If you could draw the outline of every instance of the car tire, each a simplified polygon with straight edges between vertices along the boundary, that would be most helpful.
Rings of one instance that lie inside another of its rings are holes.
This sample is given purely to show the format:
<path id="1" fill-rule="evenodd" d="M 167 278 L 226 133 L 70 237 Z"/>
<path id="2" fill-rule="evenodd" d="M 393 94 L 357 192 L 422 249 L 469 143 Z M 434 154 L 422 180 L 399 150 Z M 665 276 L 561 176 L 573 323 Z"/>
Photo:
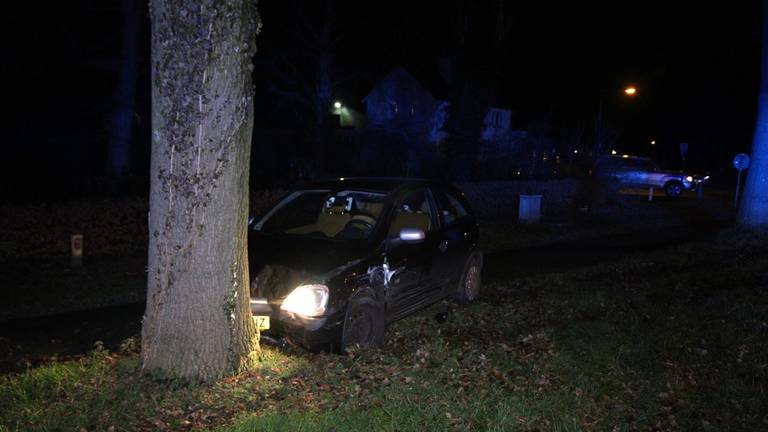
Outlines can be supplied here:
<path id="1" fill-rule="evenodd" d="M 382 304 L 366 294 L 355 298 L 350 301 L 348 305 L 343 328 L 341 342 L 341 351 L 345 353 L 348 348 L 358 345 L 362 348 L 367 348 L 379 346 L 383 343 L 384 333 L 384 313 Z"/>
<path id="2" fill-rule="evenodd" d="M 453 296 L 455 301 L 462 304 L 467 304 L 477 299 L 480 295 L 482 284 L 481 276 L 483 261 L 483 257 L 481 252 L 477 251 L 472 254 L 467 261 L 457 287 Z"/>
<path id="3" fill-rule="evenodd" d="M 677 181 L 670 181 L 665 184 L 664 189 L 667 196 L 672 197 L 679 197 L 683 190 L 683 186 L 681 182 Z"/>

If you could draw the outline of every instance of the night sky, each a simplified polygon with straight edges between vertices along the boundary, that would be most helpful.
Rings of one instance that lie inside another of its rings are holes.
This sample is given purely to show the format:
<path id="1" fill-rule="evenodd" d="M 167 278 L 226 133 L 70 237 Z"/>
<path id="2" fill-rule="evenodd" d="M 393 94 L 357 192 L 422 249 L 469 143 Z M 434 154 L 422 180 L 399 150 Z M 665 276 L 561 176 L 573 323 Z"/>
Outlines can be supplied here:
<path id="1" fill-rule="evenodd" d="M 355 107 L 376 82 L 398 64 L 414 69 L 435 67 L 439 58 L 461 59 L 462 64 L 486 80 L 500 104 L 514 109 L 516 125 L 522 128 L 538 119 L 546 119 L 556 130 L 560 124 L 579 121 L 592 126 L 601 97 L 606 121 L 621 126 L 620 150 L 673 161 L 680 141 L 689 142 L 691 161 L 701 169 L 730 175 L 729 164 L 734 153 L 750 150 L 759 75 L 760 33 L 760 2 L 754 1 L 723 3 L 613 2 L 602 4 L 493 1 L 378 2 L 338 1 L 328 14 L 324 2 L 263 0 L 260 5 L 263 25 L 256 62 L 256 125 L 293 125 L 296 117 L 287 114 L 286 105 L 267 90 L 265 65 L 282 56 L 300 56 L 307 49 L 299 32 L 304 24 L 297 11 L 316 24 L 331 15 L 335 34 L 334 72 L 339 82 L 336 97 Z M 103 175 L 106 168 L 106 140 L 112 93 L 118 79 L 121 21 L 119 1 L 60 2 L 28 6 L 2 16 L 4 94 L 7 113 L 1 122 L 7 153 L 3 159 L 4 194 L 24 183 L 43 188 L 76 170 L 91 177 Z M 146 173 L 149 140 L 148 21 L 144 21 L 136 111 L 135 173 Z M 639 95 L 631 101 L 622 96 L 621 89 L 629 82 L 638 86 Z M 658 140 L 657 148 L 650 150 L 649 140 Z"/>

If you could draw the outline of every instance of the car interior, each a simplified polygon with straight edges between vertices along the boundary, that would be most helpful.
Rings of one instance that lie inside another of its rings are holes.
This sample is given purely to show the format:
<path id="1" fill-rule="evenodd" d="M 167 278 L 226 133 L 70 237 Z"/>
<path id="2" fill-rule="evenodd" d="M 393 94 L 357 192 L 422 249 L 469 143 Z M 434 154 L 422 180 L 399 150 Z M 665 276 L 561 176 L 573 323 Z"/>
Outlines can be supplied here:
<path id="1" fill-rule="evenodd" d="M 402 228 L 415 228 L 423 230 L 426 234 L 432 228 L 430 208 L 424 192 L 408 195 L 397 208 L 393 217 L 388 233 L 388 237 L 398 237 Z"/>
<path id="2" fill-rule="evenodd" d="M 336 199 L 329 201 L 320 213 L 315 223 L 301 226 L 286 230 L 290 234 L 303 234 L 322 233 L 325 237 L 346 238 L 358 238 L 369 232 L 376 225 L 376 217 L 381 211 L 384 204 L 380 202 Z"/>
<path id="3" fill-rule="evenodd" d="M 383 209 L 384 203 L 380 198 L 366 193 L 342 191 L 319 198 L 325 201 L 318 213 L 312 212 L 311 206 L 317 206 L 317 199 L 309 197 L 306 203 L 311 207 L 301 204 L 275 220 L 276 226 L 283 225 L 279 229 L 288 234 L 305 235 L 315 235 L 340 239 L 364 239 L 372 232 Z M 433 228 L 432 213 L 425 191 L 421 190 L 408 195 L 397 205 L 387 233 L 389 237 L 398 237 L 402 228 L 416 228 L 428 233 Z M 293 202 L 299 202 L 300 196 Z M 318 215 L 313 219 L 312 214 Z M 284 209 L 289 210 L 288 205 Z"/>

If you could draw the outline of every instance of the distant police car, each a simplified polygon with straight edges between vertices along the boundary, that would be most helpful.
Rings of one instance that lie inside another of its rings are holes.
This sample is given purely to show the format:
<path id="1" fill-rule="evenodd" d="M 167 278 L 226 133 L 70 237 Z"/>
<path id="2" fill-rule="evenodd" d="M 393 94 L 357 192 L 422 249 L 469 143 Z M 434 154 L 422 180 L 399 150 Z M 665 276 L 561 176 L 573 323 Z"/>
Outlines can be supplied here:
<path id="1" fill-rule="evenodd" d="M 649 158 L 624 155 L 600 156 L 594 165 L 593 174 L 597 179 L 617 182 L 621 187 L 647 187 L 662 188 L 668 196 L 677 197 L 685 190 L 694 190 L 700 185 L 705 183 L 709 180 L 709 176 L 699 176 L 679 171 L 663 171 Z"/>
<path id="2" fill-rule="evenodd" d="M 333 180 L 313 184 L 291 192 L 260 219 L 253 222 L 249 231 L 249 259 L 253 281 L 251 287 L 251 311 L 265 338 L 287 339 L 307 348 L 343 350 L 353 345 L 376 345 L 382 343 L 385 324 L 406 316 L 443 298 L 450 297 L 460 302 L 473 301 L 480 293 L 483 257 L 478 245 L 478 226 L 472 211 L 462 193 L 452 185 L 427 180 L 362 178 Z"/>

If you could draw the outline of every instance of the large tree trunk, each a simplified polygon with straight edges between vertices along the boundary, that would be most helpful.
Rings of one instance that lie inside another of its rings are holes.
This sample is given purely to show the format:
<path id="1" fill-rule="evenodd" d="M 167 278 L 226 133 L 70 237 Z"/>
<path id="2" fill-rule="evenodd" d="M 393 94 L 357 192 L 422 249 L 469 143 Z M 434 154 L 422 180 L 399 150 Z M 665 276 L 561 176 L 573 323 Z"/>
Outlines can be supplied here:
<path id="1" fill-rule="evenodd" d="M 149 259 L 147 305 L 142 328 L 143 371 L 192 380 L 209 380 L 241 370 L 249 364 L 255 341 L 255 332 L 250 315 L 248 290 L 247 237 L 249 160 L 253 118 L 251 69 L 259 20 L 253 0 L 152 0 L 152 136 Z"/>
<path id="2" fill-rule="evenodd" d="M 763 23 L 762 46 L 761 79 L 758 102 L 758 110 L 751 155 L 751 162 L 745 186 L 739 217 L 740 224 L 751 226 L 768 225 L 768 1 L 763 0 Z"/>

